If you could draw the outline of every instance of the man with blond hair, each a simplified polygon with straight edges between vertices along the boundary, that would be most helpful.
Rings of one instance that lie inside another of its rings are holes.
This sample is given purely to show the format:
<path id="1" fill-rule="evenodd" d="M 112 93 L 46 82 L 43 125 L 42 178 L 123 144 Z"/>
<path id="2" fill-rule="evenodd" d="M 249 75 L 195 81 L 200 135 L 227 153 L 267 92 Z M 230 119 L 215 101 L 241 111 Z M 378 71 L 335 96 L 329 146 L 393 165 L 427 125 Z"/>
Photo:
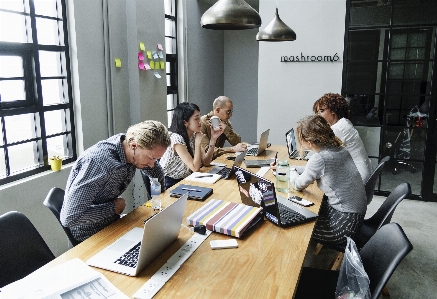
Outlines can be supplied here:
<path id="1" fill-rule="evenodd" d="M 124 199 L 119 197 L 126 189 L 134 177 L 136 169 L 140 169 L 145 185 L 149 185 L 149 177 L 158 178 L 164 191 L 164 173 L 157 160 L 162 157 L 170 143 L 170 139 L 167 128 L 161 122 L 149 120 L 129 127 L 126 133 L 117 134 L 105 140 L 101 141 L 84 151 L 75 163 L 71 171 L 67 182 L 63 204 L 60 215 L 62 225 L 69 228 L 75 239 L 79 242 L 83 241 L 104 228 L 119 219 L 126 205 Z"/>
<path id="2" fill-rule="evenodd" d="M 214 100 L 213 105 L 213 110 L 206 115 L 202 116 L 201 123 L 201 131 L 205 136 L 202 141 L 202 146 L 206 152 L 210 146 L 212 146 L 209 142 L 211 138 L 210 120 L 212 116 L 216 116 L 220 118 L 220 122 L 222 127 L 224 131 L 220 137 L 216 139 L 215 148 L 213 158 L 214 159 L 223 154 L 229 152 L 233 153 L 246 150 L 247 146 L 245 143 L 241 143 L 241 139 L 240 135 L 236 133 L 232 127 L 230 120 L 232 116 L 233 110 L 233 103 L 228 97 L 224 96 L 220 96 Z M 229 147 L 223 147 L 226 141 L 227 141 L 233 146 Z"/>

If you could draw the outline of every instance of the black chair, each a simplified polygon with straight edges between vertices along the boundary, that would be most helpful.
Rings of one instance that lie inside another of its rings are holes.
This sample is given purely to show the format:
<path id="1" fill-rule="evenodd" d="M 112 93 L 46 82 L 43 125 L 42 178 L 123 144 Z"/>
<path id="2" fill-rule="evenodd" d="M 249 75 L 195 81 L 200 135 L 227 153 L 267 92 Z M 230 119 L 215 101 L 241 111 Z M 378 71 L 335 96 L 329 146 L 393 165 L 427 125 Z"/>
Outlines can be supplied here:
<path id="1" fill-rule="evenodd" d="M 407 195 L 411 193 L 411 188 L 409 183 L 403 183 L 399 185 L 392 191 L 379 208 L 370 218 L 364 220 L 363 224 L 360 231 L 357 236 L 356 240 L 356 244 L 358 248 L 362 248 L 370 238 L 376 231 L 386 224 L 390 222 L 394 212 L 397 206 Z"/>
<path id="2" fill-rule="evenodd" d="M 0 288 L 17 280 L 21 279 L 54 259 L 55 257 L 37 230 L 28 218 L 20 212 L 13 211 L 0 215 Z"/>
<path id="3" fill-rule="evenodd" d="M 394 271 L 398 265 L 403 259 L 413 248 L 413 247 L 401 227 L 396 223 L 391 223 L 384 226 L 376 232 L 361 250 L 360 253 L 364 268 L 370 280 L 370 291 L 372 299 L 377 299 Z M 294 299 L 318 299 L 335 298 L 335 292 L 340 271 L 336 271 L 304 267 L 302 271 Z"/>
<path id="4" fill-rule="evenodd" d="M 390 156 L 385 156 L 379 163 L 365 184 L 365 190 L 367 199 L 367 203 L 368 205 L 372 201 L 376 184 L 383 169 L 386 162 L 390 160 Z"/>
<path id="5" fill-rule="evenodd" d="M 50 209 L 55 216 L 58 221 L 61 225 L 67 235 L 69 241 L 71 245 L 71 246 L 68 247 L 73 247 L 80 243 L 80 242 L 75 239 L 71 233 L 70 229 L 68 227 L 64 227 L 61 222 L 60 219 L 60 214 L 64 199 L 65 192 L 61 189 L 56 187 L 53 187 L 49 192 L 43 203 L 44 205 Z"/>

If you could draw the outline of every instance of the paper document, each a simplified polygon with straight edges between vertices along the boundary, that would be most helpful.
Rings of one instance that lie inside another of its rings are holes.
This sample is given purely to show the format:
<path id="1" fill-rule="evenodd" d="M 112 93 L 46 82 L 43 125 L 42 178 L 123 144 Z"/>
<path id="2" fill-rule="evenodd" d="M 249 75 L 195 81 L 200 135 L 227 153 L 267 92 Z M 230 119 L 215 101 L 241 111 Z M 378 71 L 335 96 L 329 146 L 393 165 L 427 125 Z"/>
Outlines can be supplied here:
<path id="1" fill-rule="evenodd" d="M 81 298 L 94 299 L 101 299 L 105 298 L 116 299 L 125 299 L 129 298 L 114 286 L 104 275 L 88 266 L 84 262 L 77 258 L 47 270 L 37 270 L 24 278 L 8 285 L 2 288 L 0 294 L 0 298 L 4 299 L 8 298 L 21 299 L 26 299 L 30 298 L 37 299 L 41 298 L 54 299 L 77 299 Z"/>
<path id="2" fill-rule="evenodd" d="M 193 172 L 192 174 L 187 177 L 186 178 L 187 181 L 192 181 L 206 183 L 214 183 L 220 179 L 222 175 L 216 174 L 205 173 L 199 172 Z"/>

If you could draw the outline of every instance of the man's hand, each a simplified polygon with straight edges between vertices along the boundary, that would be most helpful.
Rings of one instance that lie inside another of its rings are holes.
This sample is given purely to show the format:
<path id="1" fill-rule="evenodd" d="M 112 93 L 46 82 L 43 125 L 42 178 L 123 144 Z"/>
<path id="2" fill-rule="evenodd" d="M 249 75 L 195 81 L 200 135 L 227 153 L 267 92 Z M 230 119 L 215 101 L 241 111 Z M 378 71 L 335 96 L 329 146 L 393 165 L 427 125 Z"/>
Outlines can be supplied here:
<path id="1" fill-rule="evenodd" d="M 119 215 L 123 212 L 126 206 L 125 200 L 122 198 L 118 198 L 114 200 L 115 208 L 115 213 Z"/>
<path id="2" fill-rule="evenodd" d="M 246 150 L 247 148 L 247 144 L 245 143 L 238 143 L 238 144 L 234 146 L 231 148 L 233 152 L 241 152 Z"/>

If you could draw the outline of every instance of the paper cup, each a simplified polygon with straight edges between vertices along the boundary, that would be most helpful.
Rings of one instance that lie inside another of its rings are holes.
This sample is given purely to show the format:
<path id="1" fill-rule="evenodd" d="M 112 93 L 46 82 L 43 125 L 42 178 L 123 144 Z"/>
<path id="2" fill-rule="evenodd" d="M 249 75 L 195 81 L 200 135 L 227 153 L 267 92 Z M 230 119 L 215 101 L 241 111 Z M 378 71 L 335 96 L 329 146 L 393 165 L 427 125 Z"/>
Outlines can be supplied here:
<path id="1" fill-rule="evenodd" d="M 219 129 L 220 123 L 220 118 L 216 116 L 212 116 L 210 120 L 212 125 L 214 129 L 215 130 L 219 130 L 220 128 Z"/>

